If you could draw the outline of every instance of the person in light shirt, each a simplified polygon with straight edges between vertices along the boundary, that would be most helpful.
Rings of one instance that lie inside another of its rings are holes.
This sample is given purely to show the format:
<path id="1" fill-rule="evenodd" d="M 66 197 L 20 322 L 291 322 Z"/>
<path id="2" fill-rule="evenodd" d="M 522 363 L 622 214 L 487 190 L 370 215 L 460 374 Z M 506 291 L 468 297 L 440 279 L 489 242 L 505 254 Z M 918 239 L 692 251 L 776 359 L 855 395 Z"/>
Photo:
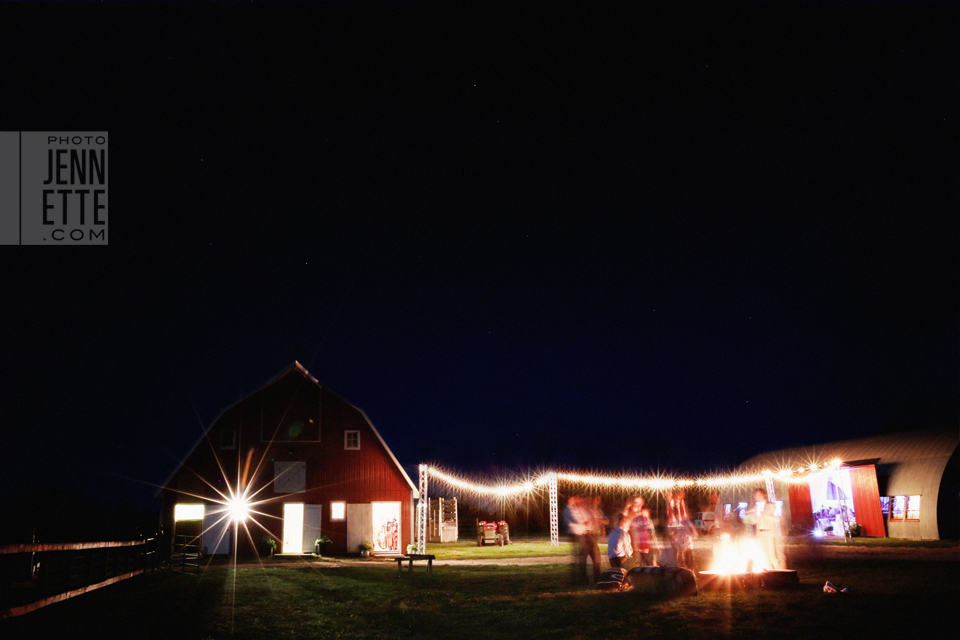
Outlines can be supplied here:
<path id="1" fill-rule="evenodd" d="M 755 502 L 754 514 L 758 521 L 764 514 L 767 503 L 767 494 L 765 490 L 758 488 L 754 493 L 753 497 Z"/>
<path id="2" fill-rule="evenodd" d="M 765 490 L 761 488 L 757 488 L 752 496 L 756 504 L 748 510 L 745 510 L 743 521 L 749 528 L 746 532 L 756 535 L 757 531 L 757 523 L 763 515 L 767 502 L 767 494 Z"/>
<path id="3" fill-rule="evenodd" d="M 786 568 L 785 556 L 783 550 L 783 539 L 781 533 L 781 519 L 775 515 L 775 505 L 769 502 L 765 504 L 764 511 L 757 523 L 757 541 L 765 558 L 767 568 L 771 570 L 782 570 Z"/>
<path id="4" fill-rule="evenodd" d="M 754 493 L 755 506 L 748 513 L 744 520 L 745 524 L 752 525 L 757 545 L 760 549 L 764 563 L 764 568 L 768 570 L 784 570 L 786 566 L 780 517 L 776 516 L 776 508 L 774 504 L 767 501 L 767 492 L 761 488 L 757 488 Z"/>
<path id="5" fill-rule="evenodd" d="M 633 547 L 629 531 L 629 521 L 626 515 L 620 514 L 617 519 L 617 526 L 612 529 L 608 537 L 608 555 L 611 568 L 617 568 L 628 569 L 633 552 Z"/>

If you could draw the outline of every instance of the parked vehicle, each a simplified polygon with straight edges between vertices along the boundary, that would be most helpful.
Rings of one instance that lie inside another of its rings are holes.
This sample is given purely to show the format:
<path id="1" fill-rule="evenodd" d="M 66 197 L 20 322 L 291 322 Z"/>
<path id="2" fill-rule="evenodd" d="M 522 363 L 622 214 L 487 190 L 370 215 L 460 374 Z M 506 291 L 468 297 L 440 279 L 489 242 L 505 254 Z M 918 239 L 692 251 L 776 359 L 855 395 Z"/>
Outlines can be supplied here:
<path id="1" fill-rule="evenodd" d="M 702 533 L 707 534 L 713 533 L 715 528 L 715 512 L 698 512 L 693 522 L 694 526 Z"/>
<path id="2" fill-rule="evenodd" d="M 504 546 L 506 542 L 501 532 L 498 527 L 498 523 L 482 521 L 477 521 L 477 546 L 494 545 Z M 501 525 L 506 526 L 505 522 Z"/>

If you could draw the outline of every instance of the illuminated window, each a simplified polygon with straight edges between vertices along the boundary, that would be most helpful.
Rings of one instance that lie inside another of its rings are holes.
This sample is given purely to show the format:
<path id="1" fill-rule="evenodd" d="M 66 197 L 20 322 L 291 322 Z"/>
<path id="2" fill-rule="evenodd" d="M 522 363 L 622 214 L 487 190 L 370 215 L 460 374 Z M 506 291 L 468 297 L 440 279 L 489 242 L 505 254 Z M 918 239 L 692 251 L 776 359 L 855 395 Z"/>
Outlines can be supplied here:
<path id="1" fill-rule="evenodd" d="M 880 497 L 880 501 L 881 509 L 883 516 L 889 518 L 890 512 L 890 497 Z"/>
<path id="2" fill-rule="evenodd" d="M 891 501 L 890 520 L 903 520 L 905 515 L 906 500 L 906 496 L 894 496 Z"/>
<path id="3" fill-rule="evenodd" d="M 330 517 L 331 521 L 341 521 L 345 520 L 345 510 L 346 502 L 331 502 L 330 507 Z"/>
<path id="4" fill-rule="evenodd" d="M 360 449 L 360 431 L 345 431 L 345 449 Z"/>
<path id="5" fill-rule="evenodd" d="M 175 504 L 174 513 L 174 521 L 197 520 L 202 520 L 204 515 L 204 504 L 183 504 L 179 503 Z"/>
<path id="6" fill-rule="evenodd" d="M 906 520 L 919 520 L 920 516 L 920 500 L 921 496 L 917 495 L 907 496 L 906 505 Z"/>
<path id="7" fill-rule="evenodd" d="M 778 500 L 774 502 L 775 506 L 775 517 L 782 517 L 783 504 L 783 500 Z"/>
<path id="8" fill-rule="evenodd" d="M 221 432 L 220 447 L 223 450 L 232 450 L 236 448 L 236 430 L 225 430 Z"/>
<path id="9" fill-rule="evenodd" d="M 732 512 L 732 505 L 731 503 L 728 503 L 724 504 L 724 512 L 723 510 L 724 516 L 724 520 L 729 520 Z"/>

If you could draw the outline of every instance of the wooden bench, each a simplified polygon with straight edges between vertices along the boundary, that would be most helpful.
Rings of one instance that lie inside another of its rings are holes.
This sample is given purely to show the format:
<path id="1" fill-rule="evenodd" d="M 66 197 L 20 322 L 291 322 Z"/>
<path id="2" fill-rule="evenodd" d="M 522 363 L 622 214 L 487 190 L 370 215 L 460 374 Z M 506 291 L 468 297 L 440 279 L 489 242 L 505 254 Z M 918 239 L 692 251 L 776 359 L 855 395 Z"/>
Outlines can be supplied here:
<path id="1" fill-rule="evenodd" d="M 408 572 L 412 571 L 413 562 L 426 560 L 428 564 L 428 572 L 432 572 L 432 563 L 435 558 L 435 555 L 420 554 L 409 554 L 395 558 L 398 565 L 398 575 L 402 575 L 402 565 L 404 561 L 408 561 Z"/>

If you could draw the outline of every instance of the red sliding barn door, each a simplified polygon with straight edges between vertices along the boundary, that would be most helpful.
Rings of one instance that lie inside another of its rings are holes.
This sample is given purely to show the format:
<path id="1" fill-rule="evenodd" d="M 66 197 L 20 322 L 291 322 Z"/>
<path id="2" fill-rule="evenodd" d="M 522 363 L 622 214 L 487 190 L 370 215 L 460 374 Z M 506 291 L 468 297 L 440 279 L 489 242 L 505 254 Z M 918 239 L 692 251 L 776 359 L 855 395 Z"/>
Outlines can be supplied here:
<path id="1" fill-rule="evenodd" d="M 812 532 L 814 526 L 809 482 L 807 482 L 789 484 L 789 492 L 790 510 L 792 526 L 798 528 L 802 528 Z"/>
<path id="2" fill-rule="evenodd" d="M 863 527 L 862 535 L 876 537 L 885 537 L 886 535 L 882 514 L 875 467 L 872 465 L 849 468 L 856 522 Z"/>

